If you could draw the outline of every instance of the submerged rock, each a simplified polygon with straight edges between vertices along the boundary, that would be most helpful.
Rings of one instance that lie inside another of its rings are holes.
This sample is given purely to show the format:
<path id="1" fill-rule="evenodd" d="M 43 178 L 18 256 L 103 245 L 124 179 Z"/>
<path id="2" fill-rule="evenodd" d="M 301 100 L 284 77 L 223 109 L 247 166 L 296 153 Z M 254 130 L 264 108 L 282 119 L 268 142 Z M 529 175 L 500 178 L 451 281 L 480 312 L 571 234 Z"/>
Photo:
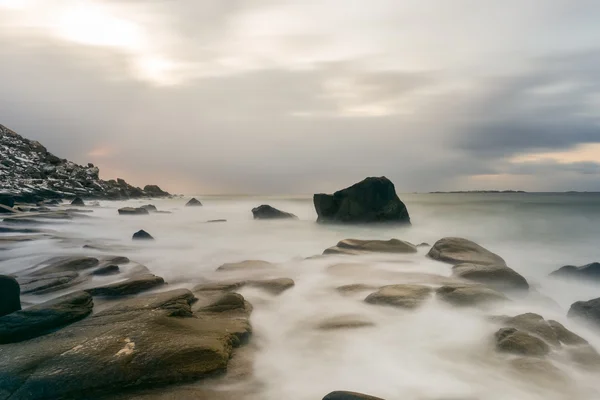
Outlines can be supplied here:
<path id="1" fill-rule="evenodd" d="M 48 265 L 31 273 L 30 275 L 35 276 L 66 272 L 73 272 L 82 271 L 96 266 L 101 262 L 96 258 L 90 257 L 71 256 L 73 257 L 59 257 L 55 259 L 50 259 L 51 263 Z"/>
<path id="2" fill-rule="evenodd" d="M 0 317 L 11 313 L 17 311 L 21 309 L 20 296 L 20 287 L 18 281 L 13 277 L 4 275 L 0 275 Z"/>
<path id="3" fill-rule="evenodd" d="M 332 195 L 326 194 L 314 194 L 313 201 L 318 217 L 318 222 L 351 223 L 374 223 L 389 222 L 405 224 L 410 224 L 410 218 L 405 205 L 398 197 L 393 183 L 384 177 L 370 177 L 345 189 L 336 192 Z"/>
<path id="4" fill-rule="evenodd" d="M 141 208 L 145 209 L 149 212 L 156 212 L 158 211 L 156 207 L 157 206 L 155 206 L 151 204 L 147 204 L 149 205 L 144 205 L 139 208 Z"/>
<path id="5" fill-rule="evenodd" d="M 65 271 L 63 272 L 50 273 L 42 275 L 17 277 L 17 279 L 21 286 L 21 294 L 41 294 L 48 293 L 68 288 L 83 281 L 79 279 L 79 273 L 72 271 Z"/>
<path id="6" fill-rule="evenodd" d="M 89 289 L 85 290 L 93 296 L 120 296 L 136 294 L 165 284 L 164 279 L 161 277 L 151 274 L 141 274 L 120 282 L 118 282 L 104 286 Z"/>
<path id="7" fill-rule="evenodd" d="M 290 213 L 281 211 L 269 205 L 260 205 L 260 206 L 253 208 L 252 211 L 254 219 L 298 219 L 295 215 Z"/>
<path id="8" fill-rule="evenodd" d="M 226 263 L 217 268 L 217 271 L 225 272 L 226 271 L 238 271 L 255 270 L 272 269 L 276 268 L 275 264 L 266 261 L 258 260 L 246 260 L 241 262 L 231 263 Z"/>
<path id="9" fill-rule="evenodd" d="M 276 279 L 254 280 L 246 280 L 231 282 L 217 282 L 201 284 L 194 287 L 193 292 L 203 292 L 226 291 L 233 291 L 246 286 L 249 287 L 253 287 L 261 289 L 273 295 L 278 295 L 291 288 L 296 284 L 291 278 L 274 278 Z"/>
<path id="10" fill-rule="evenodd" d="M 372 321 L 363 317 L 359 315 L 339 315 L 341 316 L 336 316 L 325 319 L 318 323 L 316 327 L 317 329 L 326 331 L 331 330 L 354 329 L 358 328 L 371 327 L 376 325 Z"/>
<path id="11" fill-rule="evenodd" d="M 154 239 L 150 234 L 143 230 L 141 230 L 133 234 L 132 239 L 133 240 L 154 240 Z"/>
<path id="12" fill-rule="evenodd" d="M 202 203 L 198 200 L 195 198 L 191 198 L 185 205 L 186 207 L 201 206 L 202 206 Z"/>
<path id="13" fill-rule="evenodd" d="M 495 337 L 497 342 L 496 345 L 497 350 L 504 352 L 521 355 L 540 357 L 544 356 L 550 352 L 549 346 L 541 339 L 532 335 L 514 328 L 504 328 L 495 333 Z"/>
<path id="14" fill-rule="evenodd" d="M 600 327 L 600 298 L 596 298 L 588 301 L 579 301 L 572 304 L 567 315 L 571 318 L 577 318 L 585 320 L 585 321 Z"/>
<path id="15" fill-rule="evenodd" d="M 147 209 L 143 208 L 124 207 L 124 208 L 119 209 L 118 212 L 121 215 L 148 215 L 149 213 Z"/>
<path id="16" fill-rule="evenodd" d="M 386 241 L 380 240 L 368 240 L 346 239 L 339 242 L 336 246 L 326 249 L 323 254 L 338 254 L 355 255 L 374 252 L 385 253 L 417 253 L 417 247 L 408 242 L 396 239 L 391 239 Z"/>
<path id="17" fill-rule="evenodd" d="M 420 306 L 430 295 L 432 290 L 429 286 L 406 284 L 399 284 L 397 285 L 393 285 L 385 286 L 365 298 L 365 302 L 370 304 L 385 305 L 411 309 Z"/>
<path id="18" fill-rule="evenodd" d="M 355 392 L 343 391 L 334 391 L 325 396 L 322 400 L 384 400 L 384 399 L 368 395 Z"/>
<path id="19" fill-rule="evenodd" d="M 600 262 L 594 262 L 579 267 L 571 265 L 564 266 L 557 270 L 551 273 L 550 276 L 557 277 L 591 280 L 600 281 Z"/>
<path id="20" fill-rule="evenodd" d="M 512 269 L 505 265 L 487 265 L 465 264 L 458 264 L 453 267 L 453 276 L 487 285 L 500 290 L 529 290 L 529 284 L 525 278 Z"/>
<path id="21" fill-rule="evenodd" d="M 23 310 L 14 312 L 10 314 L 0 317 L 0 344 L 19 342 L 46 334 L 56 329 L 79 320 L 85 317 L 91 313 L 93 306 L 92 297 L 87 293 L 82 291 L 78 291 Z"/>
<path id="22" fill-rule="evenodd" d="M 483 286 L 469 285 L 447 285 L 441 287 L 436 290 L 437 297 L 442 300 L 456 306 L 474 306 L 485 305 L 496 302 L 509 300 L 504 294 Z"/>
<path id="23" fill-rule="evenodd" d="M 217 219 L 213 220 L 209 220 L 205 222 L 207 223 L 216 223 L 227 222 L 227 220 L 225 219 Z"/>
<path id="24" fill-rule="evenodd" d="M 76 197 L 70 204 L 74 206 L 85 206 L 85 203 L 82 198 L 78 197 Z"/>
<path id="25" fill-rule="evenodd" d="M 453 264 L 499 265 L 506 265 L 505 261 L 499 256 L 474 242 L 463 238 L 451 237 L 447 237 L 437 241 L 429 251 L 428 256 L 432 259 Z"/>
<path id="26" fill-rule="evenodd" d="M 112 275 L 120 273 L 120 269 L 118 265 L 111 264 L 103 267 L 98 268 L 92 272 L 92 275 L 104 276 L 108 275 Z"/>

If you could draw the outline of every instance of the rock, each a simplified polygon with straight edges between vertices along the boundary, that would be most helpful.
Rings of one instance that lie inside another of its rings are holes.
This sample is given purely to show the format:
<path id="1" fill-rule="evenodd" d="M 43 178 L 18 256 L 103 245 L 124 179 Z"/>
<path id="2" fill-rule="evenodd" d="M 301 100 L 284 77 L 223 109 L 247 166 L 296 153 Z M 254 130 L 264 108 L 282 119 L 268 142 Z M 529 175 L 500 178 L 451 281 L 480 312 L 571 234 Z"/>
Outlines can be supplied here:
<path id="1" fill-rule="evenodd" d="M 477 244 L 469 240 L 455 237 L 447 237 L 437 241 L 429 251 L 428 256 L 435 260 L 446 262 L 452 264 L 462 264 L 493 265 L 507 265 L 501 257 Z"/>
<path id="2" fill-rule="evenodd" d="M 245 286 L 253 287 L 261 289 L 273 295 L 278 295 L 291 288 L 296 284 L 292 279 L 286 278 L 275 278 L 277 279 L 255 280 L 248 280 L 232 282 L 220 282 L 201 284 L 194 287 L 193 292 L 227 291 L 237 290 Z"/>
<path id="3" fill-rule="evenodd" d="M 217 268 L 217 271 L 225 272 L 226 271 L 236 271 L 257 270 L 272 269 L 276 268 L 275 264 L 266 261 L 258 260 L 247 260 L 242 262 L 230 263 L 226 263 Z"/>
<path id="4" fill-rule="evenodd" d="M 425 242 L 423 242 L 419 244 L 415 247 L 421 248 L 422 247 L 431 247 L 431 245 Z"/>
<path id="5" fill-rule="evenodd" d="M 592 263 L 577 267 L 570 265 L 564 266 L 557 270 L 551 273 L 550 276 L 557 277 L 591 280 L 600 281 L 600 262 L 594 262 Z"/>
<path id="6" fill-rule="evenodd" d="M 97 266 L 99 263 L 99 259 L 92 257 L 87 257 L 74 256 L 70 257 L 59 257 L 49 260 L 51 263 L 44 267 L 29 274 L 33 276 L 45 275 L 53 273 L 70 272 L 82 271 Z"/>
<path id="7" fill-rule="evenodd" d="M 403 308 L 413 309 L 421 305 L 430 295 L 432 291 L 431 287 L 420 285 L 401 284 L 397 285 L 391 285 L 382 287 L 377 291 L 369 295 L 365 300 L 365 303 L 381 305 L 386 305 Z"/>
<path id="8" fill-rule="evenodd" d="M 214 223 L 227 222 L 227 220 L 225 219 L 214 219 L 216 220 L 211 220 L 205 221 L 208 223 Z"/>
<path id="9" fill-rule="evenodd" d="M 458 264 L 453 267 L 453 276 L 483 284 L 484 284 L 499 290 L 529 290 L 529 285 L 525 278 L 512 269 L 505 265 L 487 265 L 465 264 Z"/>
<path id="10" fill-rule="evenodd" d="M 16 311 L 21 310 L 20 295 L 20 288 L 19 284 L 15 278 L 10 276 L 4 275 L 0 275 L 0 317 L 11 313 Z"/>
<path id="11" fill-rule="evenodd" d="M 325 396 L 322 400 L 384 400 L 384 399 L 368 395 L 355 392 L 343 391 L 334 391 Z"/>
<path id="12" fill-rule="evenodd" d="M 398 197 L 393 183 L 384 177 L 377 178 L 370 177 L 345 189 L 336 192 L 332 195 L 326 194 L 314 194 L 313 201 L 318 217 L 317 222 L 325 223 L 329 222 L 340 223 L 373 223 L 390 222 L 404 224 L 410 224 L 410 218 L 406 206 Z"/>
<path id="13" fill-rule="evenodd" d="M 42 294 L 49 293 L 68 288 L 81 282 L 82 280 L 78 279 L 79 275 L 77 272 L 69 271 L 52 273 L 35 276 L 26 276 L 17 278 L 21 286 L 21 294 Z"/>
<path id="14" fill-rule="evenodd" d="M 0 204 L 0 214 L 13 214 L 18 212 L 20 211 L 16 210 L 15 209 L 5 205 Z"/>
<path id="15" fill-rule="evenodd" d="M 185 206 L 187 207 L 198 206 L 202 206 L 202 203 L 198 200 L 195 198 L 193 198 L 187 202 Z"/>
<path id="16" fill-rule="evenodd" d="M 585 320 L 585 321 L 600 327 L 600 298 L 596 298 L 588 301 L 579 301 L 572 304 L 570 308 L 568 313 L 568 317 L 573 318 L 577 318 Z"/>
<path id="17" fill-rule="evenodd" d="M 147 204 L 149 205 L 144 205 L 139 208 L 141 208 L 146 209 L 148 212 L 153 213 L 151 212 L 156 212 L 158 211 L 156 207 L 157 206 L 155 206 L 151 204 Z"/>
<path id="18" fill-rule="evenodd" d="M 547 360 L 537 358 L 525 357 L 520 357 L 510 360 L 510 364 L 514 369 L 520 378 L 524 379 L 527 383 L 531 383 L 533 379 L 541 379 L 549 383 L 563 385 L 568 382 L 568 377 L 559 369 Z"/>
<path id="19" fill-rule="evenodd" d="M 119 208 L 118 213 L 121 215 L 147 215 L 150 213 L 144 208 L 125 207 L 120 209 Z"/>
<path id="20" fill-rule="evenodd" d="M 25 342 L 1 346 L 0 375 L 2 379 L 2 393 L 15 399 L 97 398 L 101 395 L 111 399 L 127 390 L 140 389 L 201 379 L 225 371 L 235 348 L 243 343 L 252 331 L 248 319 L 243 315 L 232 316 L 227 313 L 192 313 L 190 304 L 194 301 L 193 293 L 182 289 L 127 299 L 72 325 L 46 336 Z"/>
<path id="21" fill-rule="evenodd" d="M 317 329 L 322 330 L 331 330 L 352 329 L 376 326 L 373 322 L 361 316 L 357 315 L 341 315 L 322 320 L 317 326 Z"/>
<path id="22" fill-rule="evenodd" d="M 326 249 L 323 254 L 341 254 L 354 255 L 372 252 L 389 253 L 417 253 L 417 247 L 408 242 L 396 239 L 391 239 L 387 241 L 379 240 L 368 240 L 346 239 L 341 241 L 334 247 Z"/>
<path id="23" fill-rule="evenodd" d="M 253 212 L 254 219 L 297 219 L 297 217 L 293 214 L 281 211 L 269 205 L 261 205 L 252 209 L 252 214 Z"/>
<path id="24" fill-rule="evenodd" d="M 436 290 L 437 297 L 446 302 L 456 306 L 471 306 L 486 305 L 490 303 L 508 300 L 505 295 L 492 289 L 481 286 L 472 285 L 474 286 L 447 285 L 441 287 Z"/>
<path id="25" fill-rule="evenodd" d="M 20 311 L 0 317 L 0 344 L 19 342 L 43 335 L 56 329 L 79 320 L 85 317 L 91 313 L 93 306 L 92 298 L 89 294 L 82 291 L 78 291 Z"/>
<path id="26" fill-rule="evenodd" d="M 133 240 L 154 240 L 154 239 L 150 234 L 143 230 L 140 230 L 133 234 L 132 239 Z"/>
<path id="27" fill-rule="evenodd" d="M 93 296 L 104 296 L 109 297 L 130 295 L 135 294 L 158 287 L 165 283 L 163 278 L 152 274 L 141 274 L 123 281 L 99 287 L 89 289 L 85 290 Z"/>
<path id="28" fill-rule="evenodd" d="M 13 208 L 15 203 L 15 199 L 11 196 L 5 195 L 0 194 L 0 205 L 4 205 L 8 207 Z"/>
<path id="29" fill-rule="evenodd" d="M 167 197 L 171 195 L 167 192 L 162 190 L 159 186 L 155 185 L 146 185 L 143 190 L 145 191 L 148 196 L 153 197 Z"/>
<path id="30" fill-rule="evenodd" d="M 245 309 L 246 305 L 244 297 L 237 293 L 225 293 L 216 300 L 210 304 L 202 308 L 201 311 L 211 313 L 218 313 L 230 311 L 235 310 L 241 310 Z"/>
<path id="31" fill-rule="evenodd" d="M 504 320 L 504 326 L 511 328 L 515 328 L 537 336 L 554 346 L 560 346 L 560 341 L 556 332 L 552 325 L 540 315 L 533 313 L 526 313 Z M 571 332 L 555 321 L 554 321 L 563 336 L 570 340 L 571 338 L 570 334 L 575 335 Z"/>
<path id="32" fill-rule="evenodd" d="M 92 272 L 92 275 L 96 275 L 101 276 L 111 275 L 120 273 L 120 269 L 118 265 L 111 264 L 97 269 Z"/>
<path id="33" fill-rule="evenodd" d="M 357 293 L 365 291 L 370 291 L 374 290 L 379 289 L 379 286 L 366 284 L 348 284 L 350 285 L 345 285 L 337 287 L 336 290 L 339 292 L 343 294 L 350 294 Z"/>
<path id="34" fill-rule="evenodd" d="M 76 197 L 71 203 L 72 206 L 85 206 L 84 200 L 79 197 Z"/>
<path id="35" fill-rule="evenodd" d="M 558 340 L 563 344 L 571 346 L 587 345 L 588 343 L 586 340 L 564 327 L 563 325 L 558 322 L 554 320 L 549 320 L 548 323 L 554 331 Z"/>
<path id="36" fill-rule="evenodd" d="M 496 347 L 498 351 L 520 355 L 538 357 L 546 356 L 550 350 L 549 346 L 541 339 L 514 328 L 504 328 L 495 333 L 496 343 Z"/>

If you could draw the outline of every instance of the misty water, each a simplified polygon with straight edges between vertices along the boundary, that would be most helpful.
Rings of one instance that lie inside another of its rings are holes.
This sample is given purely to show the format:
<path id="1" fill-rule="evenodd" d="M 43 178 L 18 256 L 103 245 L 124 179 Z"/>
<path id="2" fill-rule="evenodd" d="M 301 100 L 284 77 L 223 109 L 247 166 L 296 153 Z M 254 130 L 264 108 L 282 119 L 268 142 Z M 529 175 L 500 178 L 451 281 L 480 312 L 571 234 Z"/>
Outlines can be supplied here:
<path id="1" fill-rule="evenodd" d="M 154 200 L 152 204 L 173 214 L 153 214 L 146 216 L 119 216 L 116 210 L 124 205 L 141 206 L 143 201 L 102 202 L 88 218 L 45 226 L 60 233 L 60 239 L 34 241 L 1 252 L 0 273 L 14 273 L 55 255 L 103 253 L 82 248 L 83 243 L 109 246 L 109 254 L 123 255 L 143 264 L 170 283 L 163 290 L 182 287 L 191 288 L 199 282 L 254 277 L 263 278 L 290 277 L 296 286 L 277 297 L 251 287 L 239 290 L 252 304 L 251 375 L 238 382 L 229 380 L 216 388 L 224 393 L 235 390 L 239 398 L 271 400 L 281 399 L 306 400 L 319 399 L 332 390 L 353 390 L 392 400 L 486 399 L 491 400 L 520 399 L 524 400 L 573 399 L 591 400 L 600 398 L 600 381 L 597 370 L 580 366 L 557 353 L 548 358 L 565 376 L 564 380 L 516 371 L 510 364 L 511 356 L 496 353 L 491 339 L 498 328 L 488 317 L 534 312 L 559 321 L 600 349 L 600 334 L 565 316 L 572 302 L 600 297 L 600 285 L 547 278 L 549 273 L 566 264 L 581 265 L 600 260 L 600 194 L 405 194 L 400 196 L 411 214 L 412 228 L 318 225 L 311 198 L 201 197 L 204 207 L 185 208 L 185 199 Z M 401 283 L 423 283 L 439 287 L 442 277 L 451 277 L 451 266 L 426 258 L 427 247 L 413 255 L 339 256 L 308 259 L 345 238 L 370 239 L 400 238 L 416 244 L 426 242 L 430 244 L 445 236 L 468 237 L 503 257 L 508 265 L 526 277 L 533 289 L 531 294 L 487 309 L 450 307 L 433 298 L 415 311 L 364 304 L 368 291 L 343 296 L 334 289 L 338 286 L 359 283 L 377 285 Z M 277 263 L 277 272 L 259 271 L 244 274 L 214 271 L 220 264 L 250 259 L 264 260 Z M 299 220 L 253 221 L 251 208 L 264 203 L 298 215 Z M 375 324 L 361 329 L 321 330 L 317 326 L 329 317 L 350 316 Z M 142 228 L 157 238 L 154 242 L 132 243 L 131 234 Z M 205 223 L 215 219 L 227 219 L 222 223 Z"/>

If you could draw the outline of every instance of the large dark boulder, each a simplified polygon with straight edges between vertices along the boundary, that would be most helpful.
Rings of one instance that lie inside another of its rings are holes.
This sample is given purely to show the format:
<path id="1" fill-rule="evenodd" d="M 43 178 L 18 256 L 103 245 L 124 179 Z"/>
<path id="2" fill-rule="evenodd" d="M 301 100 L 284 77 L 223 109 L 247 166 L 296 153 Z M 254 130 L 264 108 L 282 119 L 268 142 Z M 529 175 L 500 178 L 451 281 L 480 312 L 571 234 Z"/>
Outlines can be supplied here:
<path id="1" fill-rule="evenodd" d="M 11 313 L 17 311 L 21 309 L 20 298 L 20 287 L 18 282 L 13 277 L 4 275 L 0 275 L 0 317 Z"/>
<path id="2" fill-rule="evenodd" d="M 155 185 L 146 185 L 143 190 L 148 195 L 152 197 L 167 197 L 171 195 L 167 192 L 162 190 L 159 186 Z"/>
<path id="3" fill-rule="evenodd" d="M 297 219 L 297 217 L 293 214 L 279 210 L 269 205 L 260 205 L 260 206 L 253 208 L 252 211 L 254 219 Z"/>
<path id="4" fill-rule="evenodd" d="M 202 206 L 202 203 L 198 200 L 196 198 L 192 198 L 187 202 L 185 206 L 188 207 Z"/>
<path id="5" fill-rule="evenodd" d="M 554 277 L 559 277 L 577 279 L 582 279 L 589 280 L 600 281 L 600 262 L 595 262 L 578 267 L 571 265 L 564 266 L 557 270 L 549 274 Z"/>
<path id="6" fill-rule="evenodd" d="M 572 318 L 579 318 L 584 320 L 599 327 L 600 327 L 600 298 L 596 298 L 588 301 L 579 301 L 572 304 L 567 315 Z"/>
<path id="7" fill-rule="evenodd" d="M 480 265 L 506 265 L 505 261 L 499 256 L 476 243 L 464 238 L 452 237 L 447 237 L 439 240 L 433 245 L 428 254 L 432 259 L 456 265 L 466 263 Z"/>
<path id="8" fill-rule="evenodd" d="M 154 240 L 154 239 L 149 233 L 144 230 L 140 230 L 133 234 L 132 239 L 133 240 Z"/>
<path id="9" fill-rule="evenodd" d="M 318 222 L 351 223 L 379 223 L 386 222 L 410 224 L 410 218 L 406 206 L 397 196 L 394 185 L 390 180 L 384 177 L 370 177 L 350 187 L 336 192 L 332 195 L 326 194 L 314 194 L 313 201 L 318 217 Z"/>

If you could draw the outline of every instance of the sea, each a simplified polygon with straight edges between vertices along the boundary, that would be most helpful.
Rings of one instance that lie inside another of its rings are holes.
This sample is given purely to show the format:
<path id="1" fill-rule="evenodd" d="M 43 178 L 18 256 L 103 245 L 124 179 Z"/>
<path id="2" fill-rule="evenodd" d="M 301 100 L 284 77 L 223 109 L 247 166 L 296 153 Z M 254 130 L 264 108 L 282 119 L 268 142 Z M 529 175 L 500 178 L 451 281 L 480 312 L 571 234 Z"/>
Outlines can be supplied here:
<path id="1" fill-rule="evenodd" d="M 548 277 L 551 272 L 565 265 L 582 265 L 600 260 L 600 193 L 438 193 L 434 194 L 399 194 L 411 215 L 412 226 L 361 226 L 317 224 L 311 196 L 197 196 L 203 207 L 184 207 L 189 197 L 150 200 L 159 209 L 171 213 L 124 217 L 116 212 L 119 207 L 147 205 L 148 200 L 100 201 L 85 218 L 41 226 L 54 232 L 52 238 L 23 243 L 0 251 L 0 274 L 16 273 L 53 256 L 72 254 L 112 254 L 126 256 L 147 266 L 155 274 L 166 278 L 167 288 L 192 287 L 200 282 L 238 278 L 214 271 L 223 263 L 262 259 L 277 264 L 277 270 L 255 277 L 286 277 L 294 279 L 296 286 L 276 297 L 253 287 L 239 291 L 253 304 L 251 375 L 237 385 L 247 385 L 239 398 L 269 400 L 317 400 L 335 389 L 366 393 L 389 400 L 500 400 L 600 400 L 600 370 L 580 366 L 556 352 L 533 375 L 513 369 L 510 356 L 496 353 L 492 340 L 498 327 L 491 317 L 531 312 L 559 321 L 600 350 L 600 331 L 566 317 L 572 302 L 600 297 L 600 282 L 571 281 Z M 417 254 L 314 257 L 343 239 L 402 239 L 415 244 L 426 243 L 430 245 L 447 236 L 465 237 L 504 257 L 508 265 L 526 277 L 532 289 L 530 294 L 490 308 L 455 308 L 433 298 L 414 311 L 370 305 L 363 301 L 368 292 L 342 296 L 335 287 L 357 283 L 377 286 L 400 283 L 422 283 L 436 285 L 434 276 L 451 277 L 451 266 L 426 257 L 429 247 L 420 247 Z M 298 220 L 253 220 L 252 208 L 265 203 L 298 216 Z M 355 329 L 324 330 L 318 328 L 323 321 L 340 316 L 370 321 L 372 326 Z M 142 228 L 157 240 L 149 242 L 132 242 L 131 235 Z M 565 380 L 548 379 L 543 368 L 557 368 Z M 107 249 L 103 251 L 82 248 L 87 244 Z M 221 219 L 227 222 L 206 222 Z"/>

